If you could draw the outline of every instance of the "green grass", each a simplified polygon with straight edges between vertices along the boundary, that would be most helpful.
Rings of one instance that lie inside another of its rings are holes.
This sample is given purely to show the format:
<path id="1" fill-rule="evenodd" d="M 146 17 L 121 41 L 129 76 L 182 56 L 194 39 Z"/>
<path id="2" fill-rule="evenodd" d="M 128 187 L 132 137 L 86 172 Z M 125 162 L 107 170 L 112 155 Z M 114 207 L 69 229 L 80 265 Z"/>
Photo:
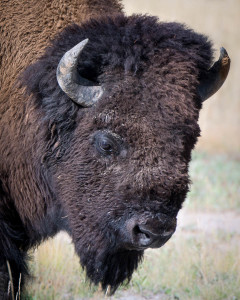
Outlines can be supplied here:
<path id="1" fill-rule="evenodd" d="M 240 212 L 240 159 L 229 157 L 228 155 L 216 154 L 209 154 L 197 152 L 194 152 L 192 161 L 190 165 L 190 175 L 192 183 L 187 199 L 185 203 L 185 207 L 192 210 L 200 210 L 221 211 L 232 210 Z"/>

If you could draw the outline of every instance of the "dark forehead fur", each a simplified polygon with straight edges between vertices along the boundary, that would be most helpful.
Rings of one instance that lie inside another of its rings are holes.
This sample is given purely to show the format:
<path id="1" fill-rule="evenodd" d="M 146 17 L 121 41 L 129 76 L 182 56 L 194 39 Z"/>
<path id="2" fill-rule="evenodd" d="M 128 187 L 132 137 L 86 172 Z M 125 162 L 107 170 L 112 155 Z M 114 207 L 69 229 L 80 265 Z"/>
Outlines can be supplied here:
<path id="1" fill-rule="evenodd" d="M 51 46 L 47 48 L 44 56 L 26 70 L 22 78 L 22 82 L 27 88 L 29 92 L 35 94 L 36 104 L 41 106 L 45 109 L 46 114 L 60 126 L 67 119 L 73 120 L 78 109 L 59 88 L 56 79 L 56 68 L 61 58 L 65 52 L 87 37 L 89 41 L 82 54 L 79 66 L 79 71 L 81 75 L 93 81 L 110 86 L 115 84 L 124 77 L 126 78 L 130 75 L 140 78 L 145 71 L 155 72 L 156 79 L 165 78 L 162 84 L 178 87 L 180 95 L 185 90 L 194 94 L 197 82 L 211 65 L 212 55 L 211 45 L 205 36 L 198 34 L 178 23 L 160 23 L 156 17 L 135 15 L 128 17 L 121 14 L 111 17 L 105 17 L 98 20 L 91 20 L 82 26 L 74 25 L 68 27 L 53 41 Z M 148 82 L 148 88 L 154 86 L 155 82 Z M 196 105 L 199 109 L 201 105 L 196 98 Z M 67 127 L 72 125 L 72 121 L 68 121 Z M 165 88 L 161 88 L 158 92 L 163 93 Z"/>

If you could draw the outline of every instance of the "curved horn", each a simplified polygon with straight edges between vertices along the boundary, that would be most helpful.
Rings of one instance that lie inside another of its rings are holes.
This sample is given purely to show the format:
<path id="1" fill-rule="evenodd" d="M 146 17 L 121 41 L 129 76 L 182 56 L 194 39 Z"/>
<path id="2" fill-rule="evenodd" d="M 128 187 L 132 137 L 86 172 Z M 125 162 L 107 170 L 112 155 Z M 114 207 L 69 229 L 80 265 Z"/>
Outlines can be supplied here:
<path id="1" fill-rule="evenodd" d="M 230 59 L 226 50 L 222 47 L 220 49 L 220 56 L 217 62 L 215 62 L 213 66 L 208 70 L 206 75 L 204 79 L 203 80 L 202 79 L 198 88 L 198 92 L 202 100 L 202 102 L 209 98 L 210 97 L 220 89 L 224 82 L 227 77 L 230 67 Z"/>
<path id="2" fill-rule="evenodd" d="M 88 39 L 85 39 L 64 54 L 60 61 L 58 65 L 56 74 L 58 83 L 60 87 L 73 101 L 82 106 L 87 107 L 92 105 L 99 100 L 103 93 L 103 88 L 100 86 L 94 86 L 94 83 L 80 76 L 77 71 L 78 58 L 85 46 L 88 42 Z"/>

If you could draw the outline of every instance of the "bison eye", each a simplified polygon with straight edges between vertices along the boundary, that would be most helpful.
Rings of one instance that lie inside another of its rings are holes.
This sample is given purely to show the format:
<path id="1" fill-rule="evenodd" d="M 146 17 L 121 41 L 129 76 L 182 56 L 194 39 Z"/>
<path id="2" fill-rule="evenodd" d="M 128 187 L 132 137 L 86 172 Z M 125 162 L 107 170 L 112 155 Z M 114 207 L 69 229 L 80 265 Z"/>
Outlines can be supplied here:
<path id="1" fill-rule="evenodd" d="M 96 133 L 94 137 L 94 143 L 96 148 L 99 153 L 105 156 L 112 155 L 117 155 L 120 153 L 121 147 L 121 139 L 115 135 L 107 131 L 100 131 Z"/>
<path id="2" fill-rule="evenodd" d="M 100 140 L 99 143 L 100 150 L 104 152 L 109 153 L 113 151 L 113 146 L 110 140 L 106 139 L 102 139 L 104 140 Z"/>

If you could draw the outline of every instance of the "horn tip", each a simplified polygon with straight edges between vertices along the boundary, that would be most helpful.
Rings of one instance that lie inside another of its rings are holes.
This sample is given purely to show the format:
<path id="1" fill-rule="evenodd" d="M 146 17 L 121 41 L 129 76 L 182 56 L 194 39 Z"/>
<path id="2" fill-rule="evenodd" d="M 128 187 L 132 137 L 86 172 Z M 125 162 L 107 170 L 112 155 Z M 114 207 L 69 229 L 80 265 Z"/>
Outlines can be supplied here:
<path id="1" fill-rule="evenodd" d="M 227 68 L 229 71 L 230 63 L 231 61 L 229 56 L 225 48 L 223 47 L 221 47 L 220 50 L 220 56 L 219 60 L 221 63 L 221 64 L 224 68 L 225 69 Z"/>
<path id="2" fill-rule="evenodd" d="M 89 39 L 87 38 L 82 41 L 82 42 L 85 46 L 89 41 Z"/>
<path id="3" fill-rule="evenodd" d="M 79 54 L 84 48 L 88 42 L 90 40 L 87 38 L 85 39 L 80 42 L 75 46 L 71 49 L 74 49 L 74 51 L 73 51 L 75 55 L 76 56 L 80 55 Z"/>
<path id="4" fill-rule="evenodd" d="M 227 57 L 229 57 L 227 52 L 225 48 L 223 47 L 221 47 L 220 50 L 220 59 Z"/>

